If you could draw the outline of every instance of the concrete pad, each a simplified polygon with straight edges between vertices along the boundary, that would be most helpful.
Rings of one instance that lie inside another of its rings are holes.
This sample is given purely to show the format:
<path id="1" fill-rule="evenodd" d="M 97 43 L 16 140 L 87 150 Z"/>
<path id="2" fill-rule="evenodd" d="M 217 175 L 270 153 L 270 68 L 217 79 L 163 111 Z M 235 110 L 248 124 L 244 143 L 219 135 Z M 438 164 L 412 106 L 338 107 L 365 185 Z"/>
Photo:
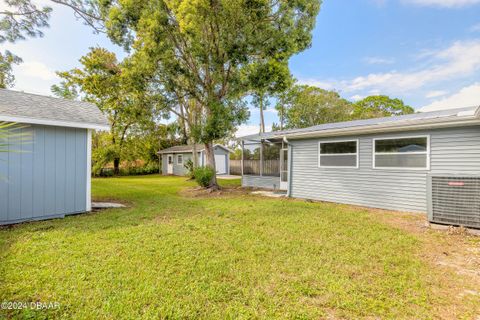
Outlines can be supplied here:
<path id="1" fill-rule="evenodd" d="M 240 179 L 241 177 L 242 176 L 230 175 L 217 175 L 217 179 L 231 180 Z"/>
<path id="2" fill-rule="evenodd" d="M 260 191 L 254 191 L 250 194 L 256 195 L 267 196 L 265 197 L 280 198 L 285 197 L 287 196 L 285 192 L 277 191 L 269 191 L 264 190 Z"/>
<path id="3" fill-rule="evenodd" d="M 100 209 L 119 208 L 125 208 L 126 206 L 122 204 L 118 203 L 100 202 L 92 202 L 92 209 Z"/>

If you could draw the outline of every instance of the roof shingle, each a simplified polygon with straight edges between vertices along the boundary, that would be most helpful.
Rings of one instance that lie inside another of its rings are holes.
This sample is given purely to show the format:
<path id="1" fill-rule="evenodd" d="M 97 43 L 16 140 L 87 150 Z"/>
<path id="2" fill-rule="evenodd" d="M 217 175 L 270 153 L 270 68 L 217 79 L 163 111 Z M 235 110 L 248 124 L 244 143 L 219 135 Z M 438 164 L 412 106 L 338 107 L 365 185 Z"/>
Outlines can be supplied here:
<path id="1" fill-rule="evenodd" d="M 13 122 L 46 124 L 58 122 L 71 124 L 71 127 L 109 129 L 109 124 L 106 118 L 98 108 L 98 107 L 91 103 L 62 99 L 39 95 L 4 89 L 0 89 L 0 121 L 10 121 L 7 119 L 17 119 Z"/>

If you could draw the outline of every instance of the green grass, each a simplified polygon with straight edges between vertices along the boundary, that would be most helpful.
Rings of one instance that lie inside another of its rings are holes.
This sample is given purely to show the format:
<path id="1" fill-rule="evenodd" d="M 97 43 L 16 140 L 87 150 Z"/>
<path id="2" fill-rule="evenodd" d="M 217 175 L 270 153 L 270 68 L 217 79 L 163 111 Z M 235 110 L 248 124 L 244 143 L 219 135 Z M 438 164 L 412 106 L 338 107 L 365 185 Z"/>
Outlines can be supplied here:
<path id="1" fill-rule="evenodd" d="M 30 223 L 0 230 L 0 301 L 25 301 L 60 302 L 60 308 L 52 310 L 0 310 L 0 317 L 25 318 L 131 319 L 140 318 L 239 319 L 262 318 L 316 319 L 330 316 L 341 318 L 414 318 L 419 319 L 430 318 L 433 297 L 428 283 L 430 268 L 418 259 L 419 241 L 414 236 L 380 223 L 366 211 L 342 205 L 262 198 L 243 194 L 223 195 L 216 197 L 185 197 L 179 191 L 194 185 L 183 178 L 148 176 L 93 180 L 93 191 L 95 199 L 117 199 L 129 204 L 130 208 L 69 217 L 65 219 Z M 236 185 L 239 181 L 222 181 L 223 184 Z"/>

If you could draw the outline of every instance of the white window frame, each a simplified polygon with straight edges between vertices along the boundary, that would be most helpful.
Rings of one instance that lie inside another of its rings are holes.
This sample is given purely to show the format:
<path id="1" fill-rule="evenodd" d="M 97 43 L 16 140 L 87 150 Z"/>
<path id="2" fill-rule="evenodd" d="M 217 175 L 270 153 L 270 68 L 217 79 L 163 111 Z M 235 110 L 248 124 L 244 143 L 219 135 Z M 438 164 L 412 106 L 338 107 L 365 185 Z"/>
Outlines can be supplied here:
<path id="1" fill-rule="evenodd" d="M 183 165 L 183 155 L 181 154 L 177 154 L 176 160 L 176 164 L 179 165 Z M 181 157 L 181 163 L 179 160 Z"/>
<path id="2" fill-rule="evenodd" d="M 328 168 L 336 169 L 340 168 L 345 169 L 358 169 L 359 167 L 359 139 L 347 139 L 345 140 L 336 140 L 320 141 L 318 144 L 318 167 L 324 169 L 322 168 L 330 169 Z M 342 142 L 356 142 L 356 153 L 349 153 L 327 154 L 321 154 L 321 146 L 322 144 L 331 143 L 340 143 Z M 340 155 L 355 155 L 356 157 L 356 165 L 354 166 L 329 166 L 321 165 L 321 157 L 324 156 L 338 156 Z"/>
<path id="3" fill-rule="evenodd" d="M 427 135 L 402 136 L 377 137 L 372 139 L 372 168 L 380 170 L 399 170 L 422 171 L 430 171 L 430 157 L 431 153 L 430 140 L 430 135 L 426 134 Z M 427 138 L 427 151 L 403 152 L 382 152 L 376 153 L 376 140 L 390 140 L 407 139 L 411 138 Z M 426 167 L 419 168 L 413 167 L 376 167 L 376 155 L 397 155 L 399 154 L 403 155 L 426 154 Z"/>

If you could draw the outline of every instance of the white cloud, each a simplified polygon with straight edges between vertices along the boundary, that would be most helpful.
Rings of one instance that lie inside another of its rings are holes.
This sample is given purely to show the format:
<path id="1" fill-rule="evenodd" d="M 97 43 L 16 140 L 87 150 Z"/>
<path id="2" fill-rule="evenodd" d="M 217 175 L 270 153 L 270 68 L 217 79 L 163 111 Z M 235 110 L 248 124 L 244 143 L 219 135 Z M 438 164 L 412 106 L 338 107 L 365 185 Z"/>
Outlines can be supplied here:
<path id="1" fill-rule="evenodd" d="M 434 98 L 446 95 L 449 92 L 442 90 L 434 90 L 436 91 L 431 91 L 427 92 L 426 96 L 424 97 L 431 99 L 429 98 Z"/>
<path id="2" fill-rule="evenodd" d="M 249 135 L 258 134 L 260 131 L 260 126 L 258 125 L 242 125 L 240 126 L 239 126 L 236 133 L 235 134 L 236 137 L 240 137 Z M 272 130 L 272 125 L 266 125 L 265 128 L 266 132 L 268 132 Z"/>
<path id="3" fill-rule="evenodd" d="M 21 63 L 18 67 L 18 70 L 21 75 L 48 81 L 56 79 L 57 75 L 44 64 L 40 62 L 36 61 L 29 61 Z"/>
<path id="4" fill-rule="evenodd" d="M 392 58 L 374 57 L 367 57 L 363 59 L 365 63 L 373 65 L 383 65 L 392 64 L 396 61 Z"/>
<path id="5" fill-rule="evenodd" d="M 335 88 L 335 85 L 333 81 L 322 81 L 315 79 L 307 78 L 303 78 L 305 79 L 298 79 L 298 83 L 301 85 L 307 85 L 314 86 L 327 90 L 331 90 Z"/>
<path id="6" fill-rule="evenodd" d="M 350 100 L 354 101 L 358 101 L 363 99 L 364 97 L 365 96 L 358 95 L 354 95 L 350 97 Z"/>
<path id="7" fill-rule="evenodd" d="M 275 108 L 271 107 L 272 108 L 268 108 L 264 110 L 264 113 L 272 113 L 277 114 L 277 110 Z"/>
<path id="8" fill-rule="evenodd" d="M 469 30 L 472 32 L 480 32 L 480 23 L 476 24 L 472 26 L 471 26 Z"/>
<path id="9" fill-rule="evenodd" d="M 442 110 L 447 109 L 464 107 L 475 106 L 480 106 L 480 83 L 474 83 L 474 84 L 463 88 L 458 92 L 452 95 L 439 100 L 437 100 L 426 106 L 422 107 L 419 111 L 425 112 L 426 111 Z"/>
<path id="10" fill-rule="evenodd" d="M 457 78 L 464 78 L 471 75 L 480 70 L 480 39 L 477 40 L 456 42 L 446 49 L 435 51 L 430 50 L 428 55 L 424 55 L 423 58 L 430 58 L 423 69 L 409 70 L 401 72 L 394 70 L 383 73 L 374 73 L 364 76 L 360 76 L 354 79 L 340 82 L 340 87 L 347 91 L 372 90 L 380 90 L 381 92 L 396 93 L 404 93 L 411 90 L 420 88 L 428 84 L 440 82 Z"/>
<path id="11" fill-rule="evenodd" d="M 422 6 L 436 7 L 451 8 L 457 8 L 469 6 L 477 4 L 480 4 L 480 0 L 403 0 L 404 3 L 417 5 Z"/>

